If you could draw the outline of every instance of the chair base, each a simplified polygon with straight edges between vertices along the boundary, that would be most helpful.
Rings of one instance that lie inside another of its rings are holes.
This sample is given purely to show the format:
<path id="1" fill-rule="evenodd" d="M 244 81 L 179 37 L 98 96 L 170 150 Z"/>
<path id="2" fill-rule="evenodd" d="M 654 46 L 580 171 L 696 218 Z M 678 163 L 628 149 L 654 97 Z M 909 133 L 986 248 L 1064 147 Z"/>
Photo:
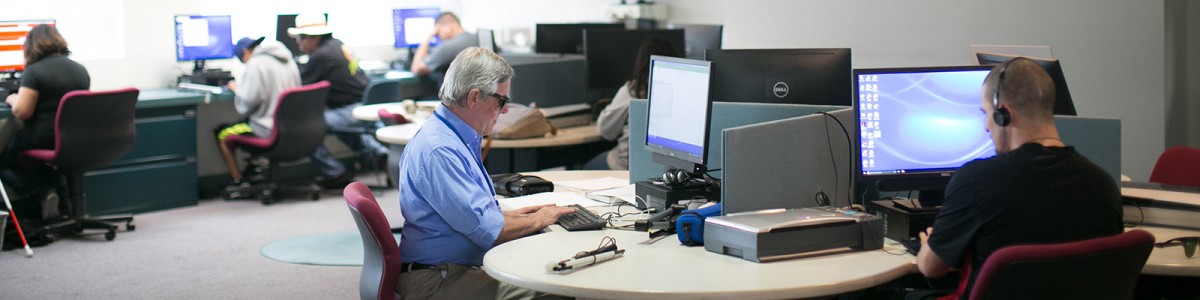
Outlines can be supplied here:
<path id="1" fill-rule="evenodd" d="M 248 184 L 244 183 L 242 184 L 226 186 L 221 192 L 220 198 L 228 200 L 257 199 L 264 205 L 269 205 L 283 199 L 282 196 L 297 196 L 297 198 L 307 198 L 313 201 L 319 200 L 319 194 L 320 188 L 313 184 L 299 185 L 281 185 L 269 183 Z"/>
<path id="2" fill-rule="evenodd" d="M 137 228 L 132 222 L 134 218 L 132 215 L 116 215 L 112 216 L 95 217 L 87 216 L 71 218 L 44 226 L 42 234 L 69 235 L 76 235 L 84 233 L 84 230 L 91 229 L 105 230 L 105 239 L 110 241 L 116 238 L 116 231 L 120 227 L 114 223 L 125 222 L 125 231 L 133 231 Z"/>

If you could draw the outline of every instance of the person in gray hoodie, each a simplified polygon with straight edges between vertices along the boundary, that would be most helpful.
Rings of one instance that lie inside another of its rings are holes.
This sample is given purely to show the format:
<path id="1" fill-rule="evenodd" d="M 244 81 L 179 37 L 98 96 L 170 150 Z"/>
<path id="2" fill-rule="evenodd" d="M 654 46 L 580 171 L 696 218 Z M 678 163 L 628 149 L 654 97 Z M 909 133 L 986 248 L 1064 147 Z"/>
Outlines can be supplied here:
<path id="1" fill-rule="evenodd" d="M 236 111 L 246 117 L 244 121 L 220 127 L 217 132 L 218 146 L 235 185 L 244 183 L 243 174 L 238 170 L 232 150 L 227 148 L 224 143 L 225 138 L 232 135 L 253 135 L 259 137 L 268 137 L 272 131 L 274 114 L 280 94 L 286 89 L 302 86 L 298 67 L 287 47 L 276 41 L 264 41 L 263 37 L 252 39 L 247 37 L 239 40 L 235 47 L 235 54 L 246 66 L 243 75 L 236 81 L 229 82 L 226 87 L 236 94 L 234 102 Z"/>

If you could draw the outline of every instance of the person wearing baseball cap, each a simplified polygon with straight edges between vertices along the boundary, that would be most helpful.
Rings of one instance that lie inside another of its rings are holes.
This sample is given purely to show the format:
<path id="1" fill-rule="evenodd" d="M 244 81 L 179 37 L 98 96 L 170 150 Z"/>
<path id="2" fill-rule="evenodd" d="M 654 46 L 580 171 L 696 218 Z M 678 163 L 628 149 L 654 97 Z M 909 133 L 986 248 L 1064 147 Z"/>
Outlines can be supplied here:
<path id="1" fill-rule="evenodd" d="M 247 184 L 237 166 L 232 150 L 225 147 L 224 139 L 232 135 L 253 135 L 264 138 L 269 136 L 273 127 L 274 115 L 280 94 L 286 89 L 301 86 L 301 81 L 298 67 L 285 45 L 276 41 L 265 41 L 264 37 L 254 38 L 244 37 L 235 44 L 235 55 L 246 65 L 244 73 L 235 81 L 230 81 L 226 87 L 235 94 L 234 104 L 237 112 L 245 117 L 244 121 L 231 124 L 222 124 L 217 130 L 218 147 L 235 185 Z"/>
<path id="2" fill-rule="evenodd" d="M 300 66 L 300 73 L 303 84 L 310 84 L 324 80 L 332 84 L 326 100 L 325 119 L 328 128 L 337 138 L 354 151 L 362 153 L 364 148 L 375 152 L 376 162 L 386 164 L 387 149 L 372 137 L 356 133 L 358 121 L 353 118 L 352 111 L 361 104 L 361 99 L 368 79 L 364 71 L 358 66 L 358 62 L 351 49 L 345 46 L 340 40 L 333 38 L 333 29 L 329 27 L 324 14 L 301 14 L 296 17 L 296 27 L 288 28 L 288 34 L 295 38 L 301 51 L 307 55 L 307 61 Z M 324 145 L 320 145 L 311 157 L 319 167 L 321 175 L 317 183 L 326 189 L 341 189 L 353 179 L 353 172 L 330 154 Z"/>

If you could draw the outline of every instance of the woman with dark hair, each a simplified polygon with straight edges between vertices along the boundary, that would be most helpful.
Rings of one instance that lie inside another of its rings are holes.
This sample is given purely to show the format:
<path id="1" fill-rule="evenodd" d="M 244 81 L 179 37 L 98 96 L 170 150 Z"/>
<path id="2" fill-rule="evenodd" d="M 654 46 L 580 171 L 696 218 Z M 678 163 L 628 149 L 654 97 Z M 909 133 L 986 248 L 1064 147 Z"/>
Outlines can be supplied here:
<path id="1" fill-rule="evenodd" d="M 24 122 L 23 128 L 15 122 L 6 122 L 0 125 L 0 132 L 12 132 L 17 127 L 21 128 L 11 140 L 0 140 L 0 144 L 7 142 L 0 158 L 0 169 L 5 183 L 15 188 L 24 196 L 43 189 L 32 188 L 48 186 L 36 183 L 55 179 L 37 175 L 31 170 L 21 169 L 16 162 L 18 153 L 32 149 L 49 149 L 55 147 L 55 117 L 61 99 L 66 93 L 76 90 L 87 90 L 90 86 L 90 77 L 86 69 L 78 63 L 67 58 L 70 53 L 65 40 L 53 25 L 41 24 L 29 31 L 23 45 L 25 68 L 21 77 L 21 84 L 17 92 L 7 97 L 5 101 L 11 108 L 13 117 Z"/>
<path id="2" fill-rule="evenodd" d="M 667 56 L 676 56 L 676 52 L 672 45 L 665 39 L 650 39 L 643 42 L 639 49 L 631 77 L 617 92 L 609 105 L 602 111 L 597 120 L 598 129 L 604 140 L 617 141 L 617 145 L 612 149 L 602 153 L 588 162 L 583 168 L 590 170 L 629 170 L 629 141 L 628 114 L 630 99 L 646 99 L 649 86 L 650 56 L 654 55 Z"/>

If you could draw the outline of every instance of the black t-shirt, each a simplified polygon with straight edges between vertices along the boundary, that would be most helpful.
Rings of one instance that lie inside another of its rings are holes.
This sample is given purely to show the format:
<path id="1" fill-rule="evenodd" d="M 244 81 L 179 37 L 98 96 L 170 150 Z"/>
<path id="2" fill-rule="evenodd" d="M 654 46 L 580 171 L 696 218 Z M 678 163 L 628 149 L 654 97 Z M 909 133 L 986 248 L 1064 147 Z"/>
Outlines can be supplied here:
<path id="1" fill-rule="evenodd" d="M 78 63 L 62 55 L 55 55 L 44 58 L 26 66 L 22 79 L 22 87 L 38 91 L 38 97 L 32 116 L 25 123 L 25 127 L 16 137 L 34 148 L 52 148 L 54 144 L 54 122 L 59 104 L 63 96 L 70 91 L 79 90 L 88 90 L 90 86 L 90 77 L 86 69 Z"/>
<path id="2" fill-rule="evenodd" d="M 310 84 L 325 80 L 330 82 L 330 90 L 327 97 L 326 106 L 330 108 L 338 108 L 351 104 L 361 102 L 362 94 L 369 80 L 363 70 L 359 68 L 356 61 L 352 62 L 343 51 L 343 43 L 336 39 L 327 39 L 308 55 L 308 61 L 299 67 L 303 84 Z"/>
<path id="3" fill-rule="evenodd" d="M 984 261 L 995 251 L 1009 245 L 1065 242 L 1118 234 L 1123 231 L 1120 190 L 1111 176 L 1071 147 L 1047 147 L 1031 142 L 1015 150 L 990 159 L 974 161 L 963 166 L 952 178 L 946 190 L 944 204 L 933 225 L 934 231 L 928 243 L 931 250 L 952 267 L 961 267 L 967 257 L 971 258 L 970 281 L 963 296 L 969 295 L 976 276 Z"/>

